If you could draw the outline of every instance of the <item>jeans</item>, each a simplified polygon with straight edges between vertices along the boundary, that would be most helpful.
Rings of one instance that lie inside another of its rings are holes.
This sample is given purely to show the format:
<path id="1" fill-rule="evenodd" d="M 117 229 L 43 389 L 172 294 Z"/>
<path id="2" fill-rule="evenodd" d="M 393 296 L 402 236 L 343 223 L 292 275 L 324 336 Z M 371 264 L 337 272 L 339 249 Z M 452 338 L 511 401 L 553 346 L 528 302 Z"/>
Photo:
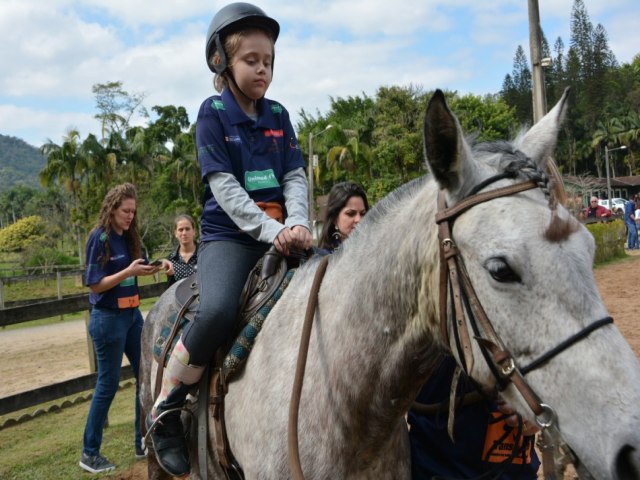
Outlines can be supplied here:
<path id="1" fill-rule="evenodd" d="M 269 243 L 246 245 L 228 241 L 213 241 L 201 244 L 198 251 L 198 265 L 197 272 L 200 289 L 200 303 L 195 319 L 186 326 L 182 336 L 182 341 L 189 353 L 189 364 L 201 366 L 208 365 L 217 349 L 229 338 L 235 327 L 240 297 L 250 271 L 269 248 Z"/>
<path id="2" fill-rule="evenodd" d="M 138 308 L 128 309 L 109 309 L 94 307 L 91 312 L 89 327 L 89 332 L 93 340 L 97 361 L 98 376 L 95 391 L 93 395 L 84 432 L 83 443 L 83 452 L 88 455 L 97 455 L 100 450 L 104 426 L 110 406 L 118 388 L 123 354 L 127 356 L 135 376 L 136 380 L 135 413 L 135 445 L 141 447 L 139 388 L 138 380 L 141 351 L 141 335 L 143 324 L 143 318 Z"/>
<path id="3" fill-rule="evenodd" d="M 635 249 L 639 248 L 638 241 L 638 230 L 636 225 L 634 221 L 626 222 L 628 233 L 627 241 L 627 245 L 629 249 Z"/>

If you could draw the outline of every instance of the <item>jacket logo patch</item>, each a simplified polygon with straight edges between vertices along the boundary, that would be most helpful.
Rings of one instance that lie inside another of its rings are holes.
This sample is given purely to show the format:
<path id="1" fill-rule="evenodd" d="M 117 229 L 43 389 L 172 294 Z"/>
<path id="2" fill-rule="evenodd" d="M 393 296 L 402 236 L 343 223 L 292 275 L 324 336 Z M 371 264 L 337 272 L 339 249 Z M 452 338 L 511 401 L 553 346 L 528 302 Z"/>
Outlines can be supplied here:
<path id="1" fill-rule="evenodd" d="M 252 191 L 279 187 L 280 185 L 272 169 L 261 171 L 249 171 L 245 172 L 245 189 L 248 191 Z"/>
<path id="2" fill-rule="evenodd" d="M 284 134 L 282 129 L 277 130 L 269 129 L 270 130 L 265 130 L 264 133 L 265 137 L 279 137 L 279 138 L 283 137 Z"/>

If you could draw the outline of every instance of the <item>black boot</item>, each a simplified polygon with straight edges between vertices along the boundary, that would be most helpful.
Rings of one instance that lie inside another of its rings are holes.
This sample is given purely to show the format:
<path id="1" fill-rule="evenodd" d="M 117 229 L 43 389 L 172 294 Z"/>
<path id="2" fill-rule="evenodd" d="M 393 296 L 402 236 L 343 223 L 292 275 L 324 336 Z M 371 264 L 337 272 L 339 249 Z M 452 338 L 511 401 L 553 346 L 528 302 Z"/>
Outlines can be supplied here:
<path id="1" fill-rule="evenodd" d="M 184 405 L 190 386 L 179 383 L 169 394 L 166 399 L 157 406 L 157 421 L 150 433 L 156 457 L 161 467 L 169 474 L 176 477 L 181 477 L 190 473 L 190 465 L 188 448 L 181 418 L 181 409 Z M 147 429 L 154 423 L 150 412 L 146 419 Z M 177 410 L 164 414 L 163 413 L 176 408 Z"/>

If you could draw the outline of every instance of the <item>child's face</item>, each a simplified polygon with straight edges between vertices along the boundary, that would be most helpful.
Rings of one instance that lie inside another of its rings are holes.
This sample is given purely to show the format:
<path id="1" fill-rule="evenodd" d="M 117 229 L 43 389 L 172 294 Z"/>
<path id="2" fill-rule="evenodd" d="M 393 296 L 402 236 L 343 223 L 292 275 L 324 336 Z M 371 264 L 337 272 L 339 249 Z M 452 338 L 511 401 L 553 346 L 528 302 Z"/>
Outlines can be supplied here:
<path id="1" fill-rule="evenodd" d="M 272 80 L 272 71 L 273 49 L 272 41 L 266 34 L 257 31 L 249 34 L 240 41 L 240 45 L 237 51 L 231 59 L 230 65 L 237 83 L 243 93 L 253 100 L 258 100 L 264 96 Z"/>

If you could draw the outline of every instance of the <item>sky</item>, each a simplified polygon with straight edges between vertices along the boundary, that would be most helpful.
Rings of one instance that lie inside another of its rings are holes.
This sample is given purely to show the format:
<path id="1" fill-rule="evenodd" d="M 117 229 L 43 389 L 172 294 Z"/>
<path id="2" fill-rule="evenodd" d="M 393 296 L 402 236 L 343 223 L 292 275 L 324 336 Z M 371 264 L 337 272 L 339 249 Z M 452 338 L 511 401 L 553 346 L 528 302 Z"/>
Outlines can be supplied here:
<path id="1" fill-rule="evenodd" d="M 153 105 L 185 106 L 193 123 L 202 100 L 215 93 L 204 53 L 207 28 L 214 14 L 229 1 L 199 0 L 0 0 L 0 134 L 17 137 L 38 148 L 49 140 L 60 145 L 69 129 L 79 130 L 81 138 L 100 131 L 92 85 L 120 80 L 126 92 L 145 95 L 144 104 L 150 112 Z M 419 86 L 426 90 L 439 88 L 480 95 L 499 92 L 506 74 L 512 72 L 515 49 L 521 44 L 530 57 L 527 0 L 261 0 L 253 2 L 282 25 L 277 45 L 274 78 L 266 97 L 280 101 L 289 111 L 295 128 L 302 109 L 314 116 L 328 112 L 331 98 L 368 95 L 373 97 L 380 86 Z M 601 22 L 609 36 L 609 44 L 620 63 L 628 63 L 640 50 L 640 0 L 583 0 L 594 27 Z M 551 46 L 559 35 L 568 49 L 573 0 L 539 0 L 540 24 Z M 145 118 L 134 118 L 132 123 L 145 125 Z"/>

